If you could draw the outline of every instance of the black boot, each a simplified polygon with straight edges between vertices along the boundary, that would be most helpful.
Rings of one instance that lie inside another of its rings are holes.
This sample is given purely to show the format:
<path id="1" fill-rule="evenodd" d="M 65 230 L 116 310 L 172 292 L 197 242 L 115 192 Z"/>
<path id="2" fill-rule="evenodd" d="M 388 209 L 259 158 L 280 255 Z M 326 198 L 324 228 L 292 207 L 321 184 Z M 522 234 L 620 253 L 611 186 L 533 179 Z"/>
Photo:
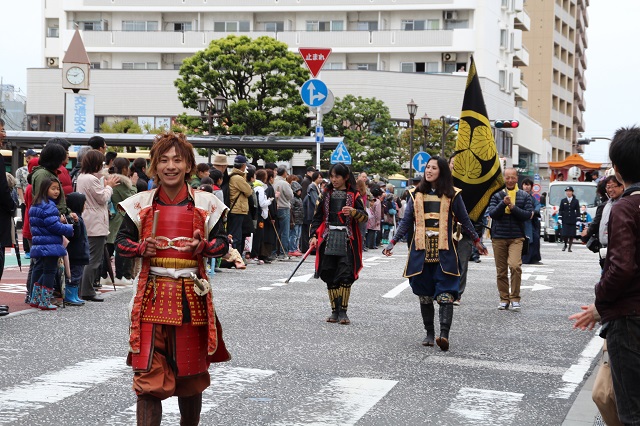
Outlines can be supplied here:
<path id="1" fill-rule="evenodd" d="M 427 346 L 434 346 L 434 338 L 435 334 L 434 325 L 434 307 L 433 303 L 420 303 L 421 314 L 422 316 L 424 327 L 427 332 L 426 336 L 422 342 L 422 345 Z"/>
<path id="2" fill-rule="evenodd" d="M 149 395 L 145 395 L 141 397 L 138 397 L 136 410 L 137 418 L 137 426 L 158 426 L 161 424 L 162 414 L 162 403 L 160 399 Z"/>
<path id="3" fill-rule="evenodd" d="M 181 416 L 180 426 L 195 426 L 199 425 L 200 420 L 200 416 L 202 405 L 202 393 L 189 397 L 178 397 L 178 403 Z"/>
<path id="4" fill-rule="evenodd" d="M 351 287 L 344 287 L 344 286 L 340 288 L 341 293 L 340 308 L 338 318 L 340 324 L 345 325 L 350 325 L 350 320 L 347 315 L 348 303 L 349 300 Z"/>
<path id="5" fill-rule="evenodd" d="M 449 303 L 439 305 L 440 329 L 440 336 L 436 339 L 436 343 L 442 351 L 447 351 L 449 348 L 449 331 L 452 323 L 453 311 L 453 305 Z"/>
<path id="6" fill-rule="evenodd" d="M 333 299 L 332 314 L 327 318 L 327 322 L 333 323 L 337 323 L 339 320 L 339 314 L 341 307 L 342 297 L 339 296 Z"/>

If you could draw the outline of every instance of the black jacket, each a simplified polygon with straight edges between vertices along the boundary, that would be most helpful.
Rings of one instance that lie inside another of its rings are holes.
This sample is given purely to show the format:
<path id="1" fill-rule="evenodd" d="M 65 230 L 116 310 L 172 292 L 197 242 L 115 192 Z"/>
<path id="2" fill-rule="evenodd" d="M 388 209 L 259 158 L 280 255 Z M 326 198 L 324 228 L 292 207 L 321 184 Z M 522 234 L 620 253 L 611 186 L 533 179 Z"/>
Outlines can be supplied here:
<path id="1" fill-rule="evenodd" d="M 6 168 L 5 169 L 4 159 L 0 155 L 0 238 L 0 248 L 8 247 L 12 246 L 12 218 L 16 209 L 16 205 L 11 195 L 11 192 L 9 188 L 5 172 Z"/>
<path id="2" fill-rule="evenodd" d="M 568 198 L 563 198 L 561 201 L 558 213 L 558 220 L 562 220 L 562 226 L 569 225 L 575 226 L 578 220 L 580 213 L 580 207 L 579 200 L 573 196 L 571 202 L 569 202 Z"/>
<path id="3" fill-rule="evenodd" d="M 71 265 L 88 265 L 90 256 L 88 238 L 86 228 L 81 214 L 84 209 L 84 205 L 86 201 L 86 197 L 83 193 L 73 192 L 67 196 L 67 204 L 71 211 L 76 213 L 78 216 L 78 222 L 73 222 L 73 236 L 69 239 L 69 243 L 67 247 L 67 251 Z"/>
<path id="4" fill-rule="evenodd" d="M 516 194 L 515 206 L 511 210 L 511 214 L 506 214 L 505 209 L 507 207 L 503 201 L 504 197 L 507 195 L 506 190 L 501 190 L 494 194 L 491 198 L 488 209 L 489 215 L 492 219 L 491 228 L 491 235 L 492 239 L 505 239 L 522 238 L 525 236 L 524 227 L 524 222 L 530 220 L 534 209 L 531 196 L 522 190 L 518 190 Z"/>

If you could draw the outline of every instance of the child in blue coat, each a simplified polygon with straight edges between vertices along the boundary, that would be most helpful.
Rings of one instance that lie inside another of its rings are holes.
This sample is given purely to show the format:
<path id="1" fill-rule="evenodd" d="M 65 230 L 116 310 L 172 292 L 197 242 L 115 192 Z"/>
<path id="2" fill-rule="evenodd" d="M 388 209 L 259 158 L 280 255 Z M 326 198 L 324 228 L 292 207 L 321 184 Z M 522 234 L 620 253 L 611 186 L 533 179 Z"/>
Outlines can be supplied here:
<path id="1" fill-rule="evenodd" d="M 34 195 L 32 205 L 29 211 L 29 218 L 32 235 L 31 257 L 37 259 L 32 275 L 34 283 L 31 298 L 30 306 L 39 308 L 43 310 L 55 310 L 56 306 L 51 303 L 59 258 L 68 254 L 63 244 L 63 236 L 70 237 L 74 234 L 72 225 L 62 223 L 57 204 L 61 197 L 61 189 L 60 182 L 56 179 L 47 178 L 42 181 L 38 193 Z"/>

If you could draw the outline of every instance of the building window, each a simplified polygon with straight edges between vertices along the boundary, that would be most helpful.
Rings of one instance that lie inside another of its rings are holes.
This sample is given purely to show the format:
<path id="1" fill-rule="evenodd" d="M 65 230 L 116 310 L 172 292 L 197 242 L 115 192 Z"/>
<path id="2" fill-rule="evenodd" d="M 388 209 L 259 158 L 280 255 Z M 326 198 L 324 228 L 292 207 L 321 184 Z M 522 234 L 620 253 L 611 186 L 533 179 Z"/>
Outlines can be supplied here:
<path id="1" fill-rule="evenodd" d="M 426 21 L 424 20 L 402 20 L 401 23 L 401 29 L 404 31 L 413 31 L 424 30 Z"/>
<path id="2" fill-rule="evenodd" d="M 376 21 L 358 21 L 356 24 L 356 30 L 359 31 L 377 31 L 378 29 L 378 22 Z"/>
<path id="3" fill-rule="evenodd" d="M 122 31 L 140 31 L 142 32 L 147 31 L 158 31 L 158 21 L 122 21 Z"/>
<path id="4" fill-rule="evenodd" d="M 182 63 L 174 63 L 173 65 L 173 69 L 176 70 L 180 70 L 180 69 L 182 65 Z"/>
<path id="5" fill-rule="evenodd" d="M 405 62 L 401 63 L 401 72 L 406 73 L 411 73 L 415 72 L 415 64 L 412 62 Z"/>
<path id="6" fill-rule="evenodd" d="M 444 62 L 443 68 L 444 73 L 452 73 L 457 71 L 456 64 L 455 62 Z"/>
<path id="7" fill-rule="evenodd" d="M 214 24 L 214 32 L 250 32 L 250 21 L 215 21 Z"/>
<path id="8" fill-rule="evenodd" d="M 427 62 L 426 65 L 426 72 L 429 73 L 438 73 L 439 71 L 439 63 L 437 62 Z"/>
<path id="9" fill-rule="evenodd" d="M 54 38 L 58 38 L 59 36 L 59 28 L 57 27 L 51 27 L 47 28 L 47 37 Z"/>
<path id="10" fill-rule="evenodd" d="M 167 24 L 167 30 L 170 31 L 179 32 L 192 31 L 192 23 L 190 22 L 172 22 Z"/>
<path id="11" fill-rule="evenodd" d="M 499 73 L 499 83 L 500 89 L 504 91 L 505 90 L 507 89 L 507 74 L 506 70 L 500 70 Z"/>
<path id="12" fill-rule="evenodd" d="M 284 31 L 284 21 L 276 21 L 274 22 L 265 22 L 265 31 L 272 32 L 280 32 Z"/>
<path id="13" fill-rule="evenodd" d="M 99 62 L 91 62 L 90 64 L 90 68 L 93 69 L 101 69 L 101 63 Z"/>
<path id="14" fill-rule="evenodd" d="M 306 31 L 344 31 L 344 21 L 340 21 L 336 20 L 337 21 L 306 21 Z"/>
<path id="15" fill-rule="evenodd" d="M 325 63 L 322 69 L 333 70 L 342 70 L 343 68 L 343 64 L 340 62 L 333 62 L 329 63 Z"/>
<path id="16" fill-rule="evenodd" d="M 125 70 L 145 70 L 158 69 L 158 63 L 156 62 L 141 62 L 137 63 L 133 62 L 123 62 L 122 65 L 122 69 Z"/>
<path id="17" fill-rule="evenodd" d="M 359 70 L 363 70 L 376 71 L 377 69 L 377 63 L 360 63 L 356 64 L 356 69 Z"/>
<path id="18" fill-rule="evenodd" d="M 500 32 L 500 48 L 503 49 L 507 49 L 508 45 L 508 30 L 504 29 L 501 29 Z"/>
<path id="19" fill-rule="evenodd" d="M 495 134 L 495 138 L 497 150 L 500 156 L 508 157 L 512 157 L 512 147 L 513 137 L 510 131 L 504 131 L 500 129 L 494 129 Z"/>
<path id="20" fill-rule="evenodd" d="M 98 21 L 84 21 L 82 22 L 78 22 L 78 26 L 80 30 L 87 31 L 102 31 L 103 27 L 102 22 Z"/>
<path id="21" fill-rule="evenodd" d="M 430 19 L 426 20 L 426 29 L 431 30 L 439 30 L 440 28 L 440 20 L 438 19 Z"/>

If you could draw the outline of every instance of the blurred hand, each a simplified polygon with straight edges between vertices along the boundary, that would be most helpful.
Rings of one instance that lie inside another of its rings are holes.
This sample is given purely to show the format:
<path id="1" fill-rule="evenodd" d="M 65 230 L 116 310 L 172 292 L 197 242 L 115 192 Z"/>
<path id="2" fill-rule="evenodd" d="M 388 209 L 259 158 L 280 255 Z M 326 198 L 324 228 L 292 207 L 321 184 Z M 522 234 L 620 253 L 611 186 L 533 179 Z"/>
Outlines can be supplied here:
<path id="1" fill-rule="evenodd" d="M 116 175 L 111 175 L 107 177 L 106 177 L 104 181 L 105 186 L 111 186 L 112 188 L 118 185 L 120 181 L 120 177 Z"/>
<path id="2" fill-rule="evenodd" d="M 156 254 L 156 247 L 157 243 L 156 239 L 149 237 L 145 239 L 146 246 L 144 251 L 142 255 L 144 257 L 154 257 Z"/>
<path id="3" fill-rule="evenodd" d="M 139 178 L 138 174 L 134 172 L 132 176 L 131 175 L 131 180 L 133 185 L 136 185 Z"/>
<path id="4" fill-rule="evenodd" d="M 474 243 L 474 245 L 478 251 L 480 255 L 486 255 L 488 254 L 488 250 L 481 241 L 476 242 L 478 243 Z"/>
<path id="5" fill-rule="evenodd" d="M 595 308 L 595 303 L 587 306 L 581 306 L 582 311 L 577 313 L 570 316 L 569 317 L 570 320 L 575 321 L 572 328 L 578 328 L 582 330 L 593 330 L 600 318 L 599 314 Z"/>
<path id="6" fill-rule="evenodd" d="M 193 253 L 198 247 L 202 241 L 200 230 L 196 229 L 193 234 L 193 239 L 186 244 L 186 246 L 177 248 L 179 249 L 177 250 L 183 252 L 188 252 Z"/>
<path id="7" fill-rule="evenodd" d="M 311 249 L 315 249 L 317 245 L 317 238 L 314 236 L 310 238 L 309 243 L 309 248 Z"/>

